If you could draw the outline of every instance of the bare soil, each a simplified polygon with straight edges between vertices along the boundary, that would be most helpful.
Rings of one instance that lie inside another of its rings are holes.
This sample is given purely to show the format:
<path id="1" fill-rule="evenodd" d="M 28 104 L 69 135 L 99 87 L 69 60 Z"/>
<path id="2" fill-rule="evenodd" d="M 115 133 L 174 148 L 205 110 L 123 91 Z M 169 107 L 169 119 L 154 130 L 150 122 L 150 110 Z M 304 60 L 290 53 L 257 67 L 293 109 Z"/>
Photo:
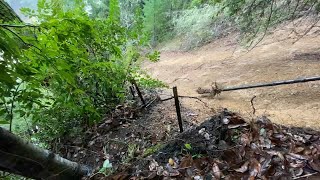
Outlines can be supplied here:
<path id="1" fill-rule="evenodd" d="M 279 29 L 272 34 L 267 35 L 265 39 L 256 47 L 249 51 L 240 47 L 236 41 L 238 35 L 232 35 L 217 40 L 200 48 L 186 52 L 166 49 L 162 51 L 160 61 L 156 63 L 145 62 L 144 67 L 153 77 L 163 81 L 171 87 L 177 86 L 180 95 L 189 96 L 201 96 L 195 91 L 199 87 L 209 87 L 215 82 L 224 87 L 294 79 L 302 77 L 320 76 L 320 37 L 317 29 L 296 42 L 297 38 L 287 29 Z M 227 108 L 232 111 L 240 113 L 243 117 L 250 118 L 257 116 L 266 115 L 275 123 L 291 126 L 309 127 L 320 130 L 320 81 L 300 84 L 288 85 L 273 87 L 244 90 L 229 92 L 224 92 L 219 96 L 210 99 L 203 99 L 209 106 L 215 110 L 223 108 Z M 201 103 L 193 99 L 182 99 L 182 106 L 191 110 L 193 114 L 197 115 L 193 122 L 198 123 L 205 121 L 205 117 L 212 115 L 212 111 Z M 257 96 L 254 100 L 254 106 L 257 110 L 254 116 L 250 101 L 253 96 Z M 168 89 L 165 94 L 170 95 L 172 90 Z M 174 107 L 167 109 L 168 112 L 174 111 Z"/>

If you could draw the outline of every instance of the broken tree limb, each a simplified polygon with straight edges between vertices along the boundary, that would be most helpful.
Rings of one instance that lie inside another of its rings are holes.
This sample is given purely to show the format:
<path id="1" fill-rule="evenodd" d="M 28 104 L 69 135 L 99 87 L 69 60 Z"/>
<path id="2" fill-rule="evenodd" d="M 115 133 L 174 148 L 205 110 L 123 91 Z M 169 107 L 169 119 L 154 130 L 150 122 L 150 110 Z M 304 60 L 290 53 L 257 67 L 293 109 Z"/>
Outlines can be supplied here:
<path id="1" fill-rule="evenodd" d="M 215 95 L 222 93 L 220 92 L 228 91 L 232 91 L 246 89 L 258 88 L 263 87 L 267 87 L 283 85 L 292 84 L 302 83 L 314 81 L 320 81 L 320 76 L 317 76 L 315 77 L 301 78 L 293 80 L 278 81 L 267 83 L 262 83 L 251 85 L 246 85 L 231 87 L 223 88 L 219 88 L 216 86 L 211 89 L 208 89 L 198 88 L 197 91 L 199 94 L 205 94 L 209 93 Z"/>
<path id="2" fill-rule="evenodd" d="M 15 135 L 4 129 L 0 127 L 0 170 L 20 175 L 25 177 L 37 179 L 62 179 L 60 180 L 69 179 L 80 179 L 81 177 L 89 175 L 91 172 L 91 168 L 68 160 L 61 157 L 47 150 L 42 149 L 30 143 L 23 140 Z"/>

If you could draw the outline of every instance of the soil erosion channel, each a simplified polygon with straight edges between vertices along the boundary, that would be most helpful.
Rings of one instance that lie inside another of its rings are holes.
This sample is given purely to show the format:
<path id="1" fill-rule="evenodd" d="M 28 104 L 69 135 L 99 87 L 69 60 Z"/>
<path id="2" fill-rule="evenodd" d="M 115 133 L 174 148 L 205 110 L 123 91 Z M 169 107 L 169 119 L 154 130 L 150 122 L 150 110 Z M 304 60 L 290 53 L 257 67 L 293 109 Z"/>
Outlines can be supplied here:
<path id="1" fill-rule="evenodd" d="M 282 34 L 274 35 L 269 36 L 255 48 L 251 51 L 247 52 L 242 49 L 233 41 L 234 37 L 230 36 L 225 38 L 220 39 L 195 50 L 186 52 L 162 50 L 160 62 L 154 63 L 145 62 L 144 67 L 154 77 L 165 82 L 171 87 L 176 85 L 180 95 L 191 96 L 199 96 L 195 90 L 199 87 L 210 87 L 212 83 L 216 82 L 223 87 L 276 81 L 294 79 L 301 77 L 320 76 L 320 37 L 315 34 L 307 36 L 294 43 L 295 40 L 288 38 L 282 40 L 279 38 L 284 37 Z M 250 100 L 255 95 L 254 104 L 257 116 L 264 115 L 268 116 L 275 123 L 320 129 L 320 81 L 306 83 L 254 89 L 229 92 L 224 92 L 217 97 L 204 99 L 213 109 L 226 108 L 240 113 L 244 116 L 253 117 Z M 202 104 L 193 99 L 183 99 L 181 104 L 192 111 L 193 120 L 198 123 L 211 114 Z M 165 94 L 169 94 L 172 92 L 168 90 Z"/>

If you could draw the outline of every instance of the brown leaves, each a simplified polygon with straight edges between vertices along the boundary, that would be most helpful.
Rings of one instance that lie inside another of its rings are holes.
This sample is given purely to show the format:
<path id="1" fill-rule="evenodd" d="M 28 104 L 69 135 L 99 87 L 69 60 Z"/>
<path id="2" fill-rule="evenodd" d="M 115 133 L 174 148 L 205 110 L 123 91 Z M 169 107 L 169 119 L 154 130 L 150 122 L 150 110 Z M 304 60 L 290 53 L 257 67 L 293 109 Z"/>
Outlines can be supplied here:
<path id="1" fill-rule="evenodd" d="M 236 169 L 233 169 L 237 172 L 244 173 L 248 170 L 249 162 L 250 161 L 246 161 L 240 168 Z"/>
<path id="2" fill-rule="evenodd" d="M 222 173 L 220 169 L 219 168 L 219 167 L 215 162 L 212 166 L 212 168 L 213 174 L 215 178 L 220 179 L 222 177 Z"/>
<path id="3" fill-rule="evenodd" d="M 249 166 L 250 175 L 249 179 L 255 179 L 256 175 L 257 177 L 259 173 L 260 175 L 261 169 L 261 164 L 257 161 L 259 160 L 253 159 L 252 158 Z"/>
<path id="4" fill-rule="evenodd" d="M 199 138 L 199 142 L 205 142 L 209 144 L 195 144 L 194 147 L 197 147 L 206 145 L 212 147 L 216 154 L 205 155 L 200 158 L 193 158 L 191 154 L 184 155 L 179 158 L 168 158 L 167 164 L 164 167 L 154 162 L 150 165 L 150 171 L 154 171 L 149 177 L 155 177 L 154 172 L 158 172 L 160 167 L 162 167 L 162 173 L 156 173 L 157 175 L 168 178 L 187 179 L 205 179 L 209 177 L 216 179 L 269 179 L 273 178 L 277 179 L 282 178 L 297 179 L 301 177 L 307 177 L 316 172 L 320 172 L 320 133 L 313 131 L 306 131 L 300 128 L 289 128 L 274 124 L 265 117 L 259 118 L 256 122 L 246 123 L 244 119 L 234 114 L 224 115 L 220 115 L 220 122 L 219 126 L 225 129 L 221 137 L 215 137 L 210 134 L 210 139 L 217 139 L 217 141 L 208 141 L 203 138 L 204 134 L 210 132 L 210 128 L 203 128 L 195 130 L 189 134 L 194 134 L 194 138 Z M 207 147 L 200 147 L 208 151 Z M 219 128 L 211 128 L 216 131 Z"/>

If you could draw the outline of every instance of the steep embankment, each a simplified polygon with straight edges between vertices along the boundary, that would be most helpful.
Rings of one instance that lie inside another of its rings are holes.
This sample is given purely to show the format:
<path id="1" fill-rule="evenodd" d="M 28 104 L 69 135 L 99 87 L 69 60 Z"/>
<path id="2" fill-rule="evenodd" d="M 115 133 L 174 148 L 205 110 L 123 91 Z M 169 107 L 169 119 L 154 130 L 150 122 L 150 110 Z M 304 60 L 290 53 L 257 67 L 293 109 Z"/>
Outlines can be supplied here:
<path id="1" fill-rule="evenodd" d="M 214 81 L 223 86 L 232 86 L 246 84 L 250 84 L 280 80 L 294 79 L 300 77 L 304 77 L 320 75 L 320 37 L 317 29 L 303 38 L 296 42 L 296 37 L 287 27 L 283 29 L 279 29 L 273 34 L 268 36 L 255 48 L 251 51 L 247 52 L 237 45 L 235 36 L 231 36 L 217 40 L 214 42 L 192 51 L 187 52 L 171 51 L 166 50 L 162 51 L 160 61 L 156 63 L 145 63 L 144 67 L 155 77 L 167 83 L 171 86 L 177 85 L 181 95 L 196 96 L 200 96 L 194 91 L 199 87 L 209 87 Z M 252 116 L 252 109 L 250 101 L 253 96 L 257 96 L 254 101 L 254 105 L 256 109 L 256 115 L 268 115 L 274 122 L 282 124 L 316 128 L 320 130 L 320 81 L 300 84 L 288 85 L 275 87 L 263 88 L 222 93 L 221 95 L 212 99 L 205 99 L 208 104 L 215 109 L 223 107 L 239 112 L 245 116 Z M 190 99 L 182 101 L 182 105 L 188 108 L 193 109 L 193 113 L 198 114 L 196 121 L 202 121 L 210 112 L 200 103 Z"/>

